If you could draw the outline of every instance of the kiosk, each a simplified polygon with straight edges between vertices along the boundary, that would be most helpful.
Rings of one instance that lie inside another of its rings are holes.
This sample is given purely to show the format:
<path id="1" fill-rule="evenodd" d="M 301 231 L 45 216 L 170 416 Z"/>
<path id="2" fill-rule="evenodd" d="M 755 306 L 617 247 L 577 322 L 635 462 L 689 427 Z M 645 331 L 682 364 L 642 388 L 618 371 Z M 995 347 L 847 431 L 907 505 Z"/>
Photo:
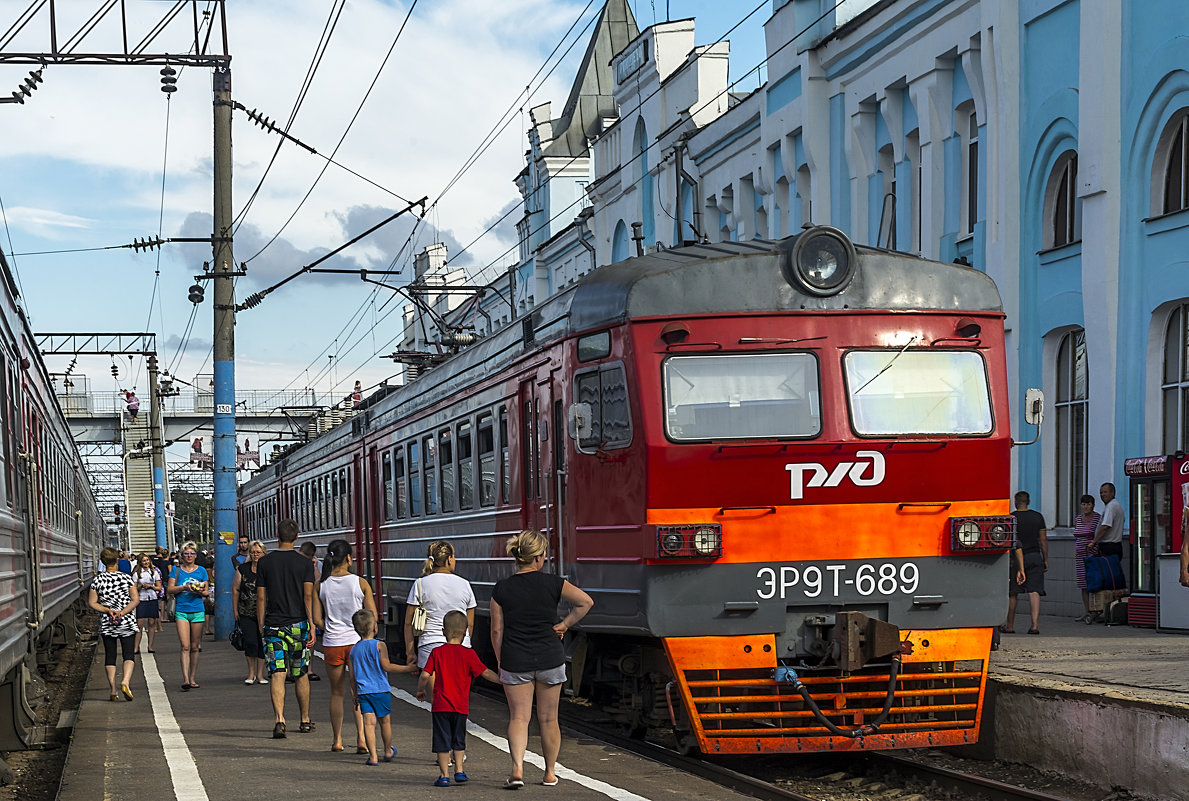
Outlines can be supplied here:
<path id="1" fill-rule="evenodd" d="M 1129 478 L 1129 495 L 1130 541 L 1132 549 L 1128 621 L 1131 625 L 1173 630 L 1189 630 L 1189 589 L 1180 586 L 1180 551 L 1189 497 L 1189 460 L 1183 452 L 1170 455 L 1125 459 L 1125 473 Z"/>

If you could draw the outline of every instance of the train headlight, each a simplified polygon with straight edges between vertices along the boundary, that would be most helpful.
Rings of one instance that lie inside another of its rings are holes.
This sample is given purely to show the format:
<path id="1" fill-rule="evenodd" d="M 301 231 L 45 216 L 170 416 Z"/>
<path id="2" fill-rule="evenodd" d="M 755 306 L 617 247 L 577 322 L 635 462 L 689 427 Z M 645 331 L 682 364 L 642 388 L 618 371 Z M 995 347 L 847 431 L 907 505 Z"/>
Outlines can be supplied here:
<path id="1" fill-rule="evenodd" d="M 1007 526 L 1000 524 L 995 524 L 990 527 L 989 536 L 992 542 L 999 545 L 1003 545 L 1007 542 L 1009 534 Z"/>
<path id="2" fill-rule="evenodd" d="M 716 555 L 721 552 L 721 532 L 715 528 L 710 526 L 704 526 L 697 529 L 694 533 L 693 540 L 694 548 L 700 555 L 707 556 Z"/>
<path id="3" fill-rule="evenodd" d="M 980 528 L 976 522 L 967 520 L 961 523 L 957 530 L 957 535 L 958 541 L 964 548 L 973 548 L 979 541 L 981 532 Z"/>
<path id="4" fill-rule="evenodd" d="M 817 226 L 806 230 L 796 237 L 782 264 L 782 271 L 787 283 L 812 295 L 823 297 L 834 295 L 842 291 L 853 277 L 857 264 L 857 256 L 853 244 L 841 230 L 830 226 Z"/>
<path id="5" fill-rule="evenodd" d="M 656 531 L 657 557 L 665 559 L 679 558 L 696 559 L 712 559 L 722 556 L 722 540 L 721 527 L 717 524 L 696 524 L 658 526 Z"/>
<path id="6" fill-rule="evenodd" d="M 661 547 L 664 552 L 671 555 L 676 555 L 680 554 L 684 543 L 681 535 L 675 532 L 670 531 L 662 536 L 660 540 Z"/>

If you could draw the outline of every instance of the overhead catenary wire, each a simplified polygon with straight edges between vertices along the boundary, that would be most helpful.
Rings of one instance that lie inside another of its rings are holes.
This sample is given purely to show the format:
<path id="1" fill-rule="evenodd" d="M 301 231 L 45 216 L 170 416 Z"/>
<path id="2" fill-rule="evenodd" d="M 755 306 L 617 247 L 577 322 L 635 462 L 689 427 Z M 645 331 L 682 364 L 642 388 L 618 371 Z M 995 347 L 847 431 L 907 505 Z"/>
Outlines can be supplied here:
<path id="1" fill-rule="evenodd" d="M 689 112 L 692 117 L 728 93 L 744 80 L 760 69 L 772 58 L 794 43 L 799 38 L 834 11 L 843 0 L 836 3 L 799 31 L 778 48 L 767 55 L 754 67 L 698 107 Z M 576 206 L 584 202 L 583 198 L 579 197 L 528 233 L 530 236 L 547 228 L 551 223 Z M 519 247 L 519 242 L 498 256 L 475 275 L 475 280 L 480 281 L 486 272 L 494 267 Z M 490 226 L 459 253 L 464 252 L 503 221 L 514 208 Z M 764 1 L 719 39 L 720 42 L 747 19 L 768 3 Z M 637 157 L 660 145 L 658 138 L 645 147 Z M 660 91 L 659 87 L 636 105 L 636 110 Z M 626 165 L 621 164 L 607 174 L 603 178 L 612 176 L 622 171 Z M 554 174 L 559 173 L 580 157 L 575 157 Z M 641 176 L 628 186 L 634 186 L 640 183 L 645 176 Z M 629 115 L 622 115 L 621 119 Z"/>

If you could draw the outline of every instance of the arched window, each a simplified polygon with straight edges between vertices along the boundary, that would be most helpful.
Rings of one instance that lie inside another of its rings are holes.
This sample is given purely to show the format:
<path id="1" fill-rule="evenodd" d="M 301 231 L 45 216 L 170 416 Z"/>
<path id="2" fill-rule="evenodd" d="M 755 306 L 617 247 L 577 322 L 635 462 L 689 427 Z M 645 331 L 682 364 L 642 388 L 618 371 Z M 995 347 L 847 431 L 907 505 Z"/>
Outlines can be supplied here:
<path id="1" fill-rule="evenodd" d="M 896 170 L 894 160 L 893 146 L 889 143 L 878 151 L 878 170 L 882 180 L 880 218 L 878 236 L 875 245 L 893 250 L 897 249 L 896 223 L 897 195 Z"/>
<path id="2" fill-rule="evenodd" d="M 1074 150 L 1068 150 L 1059 157 L 1051 173 L 1046 190 L 1044 206 L 1045 221 L 1043 249 L 1048 249 L 1061 247 L 1068 244 L 1081 241 L 1081 202 L 1077 192 L 1078 155 Z"/>
<path id="3" fill-rule="evenodd" d="M 625 222 L 621 218 L 616 225 L 612 241 L 612 247 L 611 262 L 616 263 L 624 260 L 628 258 L 630 254 L 630 240 Z"/>
<path id="4" fill-rule="evenodd" d="M 642 117 L 637 120 L 634 133 L 633 146 L 633 152 L 636 159 L 641 191 L 641 221 L 643 225 L 642 233 L 646 243 L 652 244 L 655 240 L 654 196 L 653 179 L 649 171 L 648 149 L 649 145 L 645 122 Z"/>
<path id="5" fill-rule="evenodd" d="M 1162 430 L 1163 453 L 1173 453 L 1178 450 L 1185 450 L 1189 439 L 1186 434 L 1189 427 L 1189 304 L 1182 304 L 1173 309 L 1169 317 L 1165 333 L 1163 348 L 1162 404 L 1163 413 Z"/>
<path id="6" fill-rule="evenodd" d="M 1157 154 L 1153 167 L 1153 192 L 1152 215 L 1169 214 L 1189 208 L 1189 108 L 1177 113 L 1166 127 L 1157 145 Z"/>
<path id="7" fill-rule="evenodd" d="M 1057 429 L 1056 453 L 1057 475 L 1057 527 L 1072 526 L 1079 509 L 1079 497 L 1087 492 L 1088 364 L 1084 329 L 1078 328 L 1064 334 L 1058 346 L 1056 366 L 1056 396 L 1055 409 Z"/>
<path id="8" fill-rule="evenodd" d="M 961 237 L 973 234 L 978 220 L 980 211 L 978 206 L 979 186 L 979 126 L 973 101 L 968 100 L 957 107 L 954 117 L 955 135 L 959 136 L 964 144 L 962 155 Z"/>

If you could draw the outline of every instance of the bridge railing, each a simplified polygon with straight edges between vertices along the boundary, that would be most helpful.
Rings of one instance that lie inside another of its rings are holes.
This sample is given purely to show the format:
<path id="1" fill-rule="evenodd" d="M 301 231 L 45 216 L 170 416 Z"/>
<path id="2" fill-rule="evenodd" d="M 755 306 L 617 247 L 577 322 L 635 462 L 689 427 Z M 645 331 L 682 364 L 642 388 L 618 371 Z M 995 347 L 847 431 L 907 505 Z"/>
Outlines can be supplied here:
<path id="1" fill-rule="evenodd" d="M 281 408 L 306 408 L 318 406 L 319 398 L 312 388 L 277 390 L 247 390 L 236 392 L 236 414 L 259 416 L 273 415 L 282 416 Z M 67 417 L 77 416 L 96 417 L 121 415 L 128 407 L 122 396 L 116 393 L 87 393 L 59 391 L 56 396 Z M 163 412 L 168 416 L 200 416 L 213 415 L 215 410 L 213 391 L 195 390 L 184 390 L 176 394 L 161 397 Z M 148 413 L 148 397 L 141 397 L 141 411 Z"/>

